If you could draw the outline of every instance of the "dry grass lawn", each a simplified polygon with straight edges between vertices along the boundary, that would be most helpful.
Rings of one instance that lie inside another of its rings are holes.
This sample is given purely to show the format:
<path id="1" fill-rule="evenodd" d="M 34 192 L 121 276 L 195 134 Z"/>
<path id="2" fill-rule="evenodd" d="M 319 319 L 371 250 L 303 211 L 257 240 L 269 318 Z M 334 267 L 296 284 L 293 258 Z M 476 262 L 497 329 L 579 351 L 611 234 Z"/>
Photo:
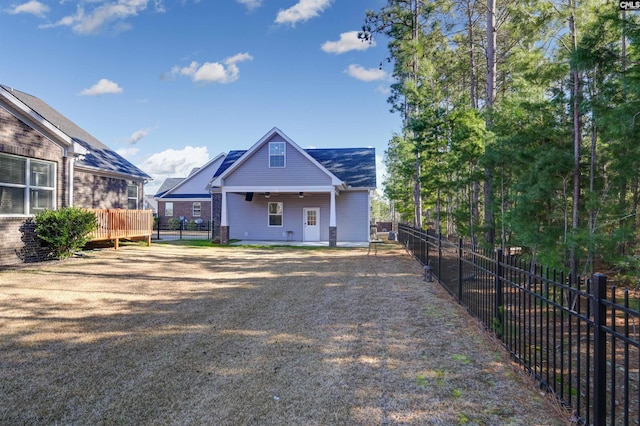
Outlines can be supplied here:
<path id="1" fill-rule="evenodd" d="M 568 417 L 511 363 L 499 345 L 436 283 L 425 284 L 420 266 L 398 244 L 384 244 L 375 256 L 367 256 L 367 249 L 217 248 L 176 247 L 156 244 L 150 248 L 134 245 L 85 252 L 85 257 L 0 270 L 0 425 L 70 424 L 201 425 L 376 425 L 405 424 L 440 425 L 562 425 Z"/>

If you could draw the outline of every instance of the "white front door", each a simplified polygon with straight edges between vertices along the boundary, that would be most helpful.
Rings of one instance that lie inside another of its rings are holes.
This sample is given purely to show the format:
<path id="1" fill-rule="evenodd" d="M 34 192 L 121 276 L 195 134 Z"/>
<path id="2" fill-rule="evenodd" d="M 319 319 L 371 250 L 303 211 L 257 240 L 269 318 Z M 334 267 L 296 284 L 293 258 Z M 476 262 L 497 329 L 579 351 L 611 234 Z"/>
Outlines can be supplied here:
<path id="1" fill-rule="evenodd" d="M 320 232 L 319 217 L 320 208 L 303 208 L 303 241 L 320 241 Z"/>

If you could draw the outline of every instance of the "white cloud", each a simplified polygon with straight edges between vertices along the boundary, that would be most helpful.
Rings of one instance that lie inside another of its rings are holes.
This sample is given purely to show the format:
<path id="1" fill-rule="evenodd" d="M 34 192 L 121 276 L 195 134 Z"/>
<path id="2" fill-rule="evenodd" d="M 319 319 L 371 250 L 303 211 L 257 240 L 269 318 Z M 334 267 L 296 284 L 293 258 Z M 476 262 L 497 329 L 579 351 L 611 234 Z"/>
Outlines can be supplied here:
<path id="1" fill-rule="evenodd" d="M 47 28 L 63 26 L 71 27 L 72 31 L 76 33 L 85 35 L 99 33 L 110 26 L 113 31 L 117 33 L 131 29 L 132 25 L 124 21 L 128 18 L 136 16 L 147 9 L 149 5 L 149 0 L 118 0 L 109 3 L 91 1 L 84 4 L 90 6 L 88 11 L 85 11 L 85 7 L 79 5 L 76 10 L 75 14 L 64 17 L 55 23 L 41 26 L 41 28 Z M 163 13 L 165 10 L 162 0 L 153 0 L 153 7 L 156 13 Z"/>
<path id="2" fill-rule="evenodd" d="M 31 1 L 15 6 L 7 11 L 11 14 L 16 14 L 25 13 L 34 15 L 40 17 L 44 17 L 50 9 L 48 6 L 35 0 L 31 0 Z"/>
<path id="3" fill-rule="evenodd" d="M 124 148 L 116 150 L 117 153 L 126 158 L 129 159 L 129 160 L 139 152 L 139 149 L 135 147 L 131 147 L 127 148 Z"/>
<path id="4" fill-rule="evenodd" d="M 128 142 L 132 145 L 134 145 L 149 134 L 150 130 L 150 129 L 146 128 L 148 129 L 141 129 L 136 131 L 128 138 Z"/>
<path id="5" fill-rule="evenodd" d="M 236 2 L 245 6 L 246 6 L 249 11 L 251 11 L 257 8 L 259 8 L 262 4 L 262 0 L 236 0 Z"/>
<path id="6" fill-rule="evenodd" d="M 187 177 L 193 168 L 200 167 L 209 161 L 209 155 L 207 147 L 199 147 L 185 146 L 182 150 L 169 149 L 153 154 L 142 163 L 138 167 L 150 175 L 154 180 L 149 184 L 145 186 L 145 193 L 150 194 L 154 194 L 167 177 L 178 178 Z"/>
<path id="7" fill-rule="evenodd" d="M 387 95 L 390 95 L 391 93 L 391 88 L 387 85 L 380 84 L 380 85 L 376 87 L 375 92 Z"/>
<path id="8" fill-rule="evenodd" d="M 383 80 L 387 78 L 387 73 L 383 70 L 375 68 L 366 69 L 359 65 L 352 64 L 344 71 L 349 75 L 359 80 L 368 82 L 372 81 Z"/>
<path id="9" fill-rule="evenodd" d="M 298 22 L 307 20 L 316 17 L 328 7 L 332 2 L 332 0 L 299 0 L 299 2 L 293 6 L 287 9 L 281 9 L 278 13 L 275 22 L 278 24 L 289 24 L 294 25 Z"/>
<path id="10" fill-rule="evenodd" d="M 323 44 L 321 48 L 324 52 L 331 53 L 340 54 L 355 50 L 366 50 L 371 47 L 375 46 L 375 42 L 368 42 L 358 39 L 358 31 L 351 31 L 349 32 L 341 33 L 339 41 L 328 41 Z"/>
<path id="11" fill-rule="evenodd" d="M 107 79 L 101 79 L 90 88 L 82 90 L 78 95 L 89 96 L 95 96 L 105 94 L 115 94 L 123 92 L 123 89 L 116 83 Z"/>
<path id="12" fill-rule="evenodd" d="M 207 62 L 200 64 L 194 60 L 186 67 L 173 66 L 171 73 L 173 75 L 180 75 L 190 77 L 195 82 L 204 84 L 215 83 L 230 83 L 236 81 L 239 77 L 239 70 L 237 63 L 254 59 L 249 53 L 240 53 L 236 55 L 225 59 L 221 62 Z"/>

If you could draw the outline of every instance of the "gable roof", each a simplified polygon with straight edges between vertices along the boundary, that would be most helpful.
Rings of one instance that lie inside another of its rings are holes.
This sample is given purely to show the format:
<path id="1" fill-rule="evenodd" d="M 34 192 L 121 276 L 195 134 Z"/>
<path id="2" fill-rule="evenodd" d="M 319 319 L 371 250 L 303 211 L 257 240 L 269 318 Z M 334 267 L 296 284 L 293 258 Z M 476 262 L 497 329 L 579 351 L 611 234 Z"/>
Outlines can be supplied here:
<path id="1" fill-rule="evenodd" d="M 183 182 L 186 178 L 166 178 L 154 196 L 154 198 L 162 197 L 164 195 L 170 190 L 178 185 Z"/>
<path id="2" fill-rule="evenodd" d="M 376 173 L 375 152 L 375 148 L 337 148 L 333 149 L 305 149 L 307 153 L 350 187 L 376 187 Z"/>
<path id="3" fill-rule="evenodd" d="M 226 157 L 225 153 L 221 153 L 200 167 L 193 168 L 187 178 L 167 178 L 158 190 L 154 197 L 157 198 L 191 198 L 208 197 L 210 196 L 208 184 L 212 178 L 212 176 L 217 170 Z M 198 183 L 207 182 L 200 187 Z M 193 191 L 202 191 L 196 193 Z"/>
<path id="4" fill-rule="evenodd" d="M 88 152 L 76 162 L 76 167 L 92 169 L 100 171 L 130 176 L 141 179 L 151 179 L 151 177 L 74 123 L 42 100 L 34 96 L 0 84 L 0 86 L 42 118 L 65 134 L 74 142 L 86 149 Z"/>
<path id="5" fill-rule="evenodd" d="M 347 148 L 325 149 L 302 149 L 277 128 L 273 128 L 249 150 L 238 150 L 230 151 L 227 156 L 214 175 L 212 181 L 224 174 L 230 169 L 236 167 L 254 151 L 273 137 L 276 133 L 282 136 L 285 140 L 322 169 L 349 187 L 376 188 L 375 148 Z"/>
<path id="6" fill-rule="evenodd" d="M 224 172 L 231 166 L 243 155 L 248 151 L 246 150 L 233 150 L 228 153 L 227 156 L 216 172 L 214 174 L 213 178 L 220 176 Z"/>

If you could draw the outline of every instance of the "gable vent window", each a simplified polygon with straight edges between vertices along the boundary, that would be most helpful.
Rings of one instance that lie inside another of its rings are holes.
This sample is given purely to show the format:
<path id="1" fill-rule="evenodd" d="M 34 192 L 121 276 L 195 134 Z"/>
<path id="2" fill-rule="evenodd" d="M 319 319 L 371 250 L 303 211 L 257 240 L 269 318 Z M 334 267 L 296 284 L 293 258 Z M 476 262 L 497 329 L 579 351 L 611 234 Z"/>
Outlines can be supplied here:
<path id="1" fill-rule="evenodd" d="M 285 168 L 285 142 L 269 142 L 269 168 Z"/>
<path id="2" fill-rule="evenodd" d="M 46 209 L 55 209 L 55 195 L 56 167 L 55 163 L 4 154 L 0 154 L 0 215 L 21 214 L 35 214 Z"/>

